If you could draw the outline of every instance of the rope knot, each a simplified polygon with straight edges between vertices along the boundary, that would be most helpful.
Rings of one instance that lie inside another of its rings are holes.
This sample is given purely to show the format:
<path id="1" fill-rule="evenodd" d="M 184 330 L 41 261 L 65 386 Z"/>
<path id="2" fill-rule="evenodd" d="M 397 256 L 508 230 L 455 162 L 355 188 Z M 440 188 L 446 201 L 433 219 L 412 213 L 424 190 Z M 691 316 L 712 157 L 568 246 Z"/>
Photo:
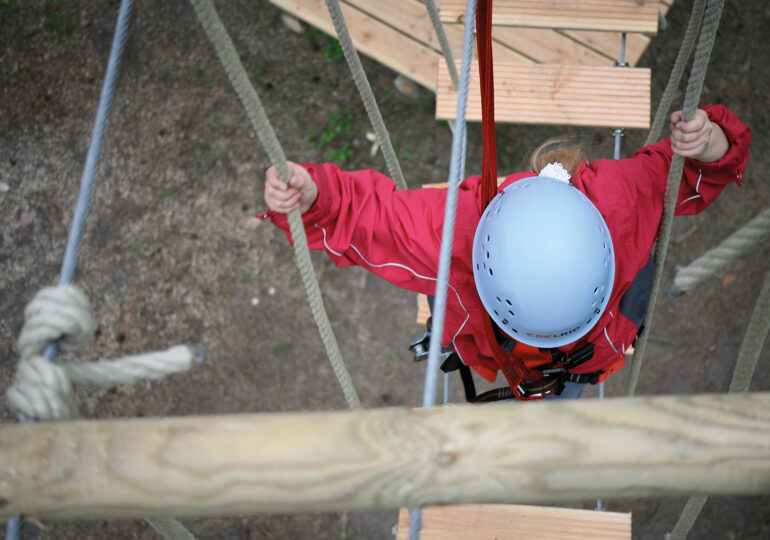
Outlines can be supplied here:
<path id="1" fill-rule="evenodd" d="M 79 288 L 73 285 L 60 285 L 53 287 L 46 287 L 39 291 L 25 309 L 25 322 L 19 338 L 18 345 L 22 359 L 41 355 L 49 342 L 57 340 L 62 351 L 75 352 L 83 350 L 92 343 L 94 335 L 94 323 L 89 300 Z"/>
<path id="2" fill-rule="evenodd" d="M 184 371 L 204 361 L 206 355 L 195 347 L 180 345 L 161 351 L 131 356 L 114 360 L 101 360 L 93 362 L 56 364 L 43 357 L 43 351 L 49 342 L 57 340 L 62 351 L 81 351 L 92 343 L 94 335 L 94 324 L 89 300 L 81 290 L 71 285 L 42 288 L 25 309 L 25 320 L 18 343 L 21 357 L 14 381 L 6 396 L 9 406 L 22 417 L 49 420 L 79 417 L 72 390 L 73 383 L 106 387 L 132 383 L 142 379 L 157 379 L 170 374 Z"/>
<path id="3" fill-rule="evenodd" d="M 6 397 L 9 407 L 23 418 L 45 421 L 57 419 L 74 418 L 79 416 L 72 391 L 71 381 L 65 369 L 38 355 L 22 359 L 18 366 L 14 379 L 14 384 L 6 391 Z"/>

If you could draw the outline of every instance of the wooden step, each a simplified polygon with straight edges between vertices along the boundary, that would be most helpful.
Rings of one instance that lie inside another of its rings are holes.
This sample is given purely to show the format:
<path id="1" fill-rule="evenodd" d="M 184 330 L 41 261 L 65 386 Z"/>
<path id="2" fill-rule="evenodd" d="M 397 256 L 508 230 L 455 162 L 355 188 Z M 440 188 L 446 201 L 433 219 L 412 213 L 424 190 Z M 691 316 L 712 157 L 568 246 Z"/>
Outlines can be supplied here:
<path id="1" fill-rule="evenodd" d="M 356 49 L 362 54 L 368 56 L 430 90 L 435 93 L 437 82 L 436 64 L 443 58 L 438 41 L 423 4 L 416 0 L 399 0 L 395 2 L 373 2 L 369 0 L 351 0 L 340 5 Z M 269 0 L 275 5 L 297 18 L 304 21 L 330 35 L 337 37 L 324 0 Z M 493 54 L 496 60 L 528 64 L 534 61 L 507 46 L 496 43 L 493 47 Z M 447 37 L 458 55 L 461 48 L 464 29 L 457 24 L 447 28 Z"/>
<path id="2" fill-rule="evenodd" d="M 604 67 L 504 64 L 494 62 L 495 122 L 606 127 L 636 128 L 647 129 L 650 123 L 650 94 L 651 74 L 648 68 L 624 68 Z M 436 102 L 436 118 L 447 120 L 455 117 L 457 93 L 451 90 L 451 82 L 446 64 L 438 63 L 438 88 Z M 470 121 L 481 121 L 481 114 L 478 69 L 474 62 L 471 71 L 466 119 Z"/>
<path id="3" fill-rule="evenodd" d="M 502 0 L 494 2 L 492 13 L 492 25 L 532 27 L 559 29 L 612 31 L 616 32 L 657 33 L 658 24 L 659 0 L 646 0 L 642 5 L 636 0 L 551 0 L 546 2 L 542 0 Z M 467 0 L 438 0 L 441 21 L 449 23 L 462 23 L 465 18 Z"/>
<path id="4" fill-rule="evenodd" d="M 631 540 L 631 514 L 563 508 L 516 505 L 463 505 L 461 506 L 425 507 L 422 511 L 422 527 L 420 535 L 421 540 L 586 540 Z M 400 509 L 397 540 L 407 540 L 409 531 L 409 512 L 405 509 Z"/>

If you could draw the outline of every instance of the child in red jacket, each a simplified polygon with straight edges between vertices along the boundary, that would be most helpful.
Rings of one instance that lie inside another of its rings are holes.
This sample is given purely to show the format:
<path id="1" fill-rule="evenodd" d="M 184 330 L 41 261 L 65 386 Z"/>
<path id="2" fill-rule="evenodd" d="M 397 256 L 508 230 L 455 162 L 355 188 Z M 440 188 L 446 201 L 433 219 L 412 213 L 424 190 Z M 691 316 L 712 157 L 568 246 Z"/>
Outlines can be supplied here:
<path id="1" fill-rule="evenodd" d="M 678 111 L 670 117 L 671 137 L 641 149 L 630 159 L 587 162 L 578 150 L 535 152 L 533 171 L 509 175 L 486 210 L 481 207 L 479 177 L 468 178 L 460 185 L 442 346 L 491 382 L 501 369 L 519 399 L 541 398 L 568 388 L 575 397 L 584 384 L 599 382 L 623 366 L 625 351 L 641 328 L 651 287 L 653 268 L 650 254 L 662 214 L 666 182 L 673 154 L 687 157 L 676 208 L 677 216 L 702 212 L 733 180 L 739 184 L 747 162 L 750 131 L 731 111 L 720 105 L 707 105 L 686 123 Z M 360 265 L 403 289 L 434 295 L 447 190 L 430 188 L 396 191 L 393 181 L 374 170 L 345 172 L 330 164 L 301 166 L 290 162 L 291 178 L 288 187 L 271 167 L 266 174 L 265 197 L 273 223 L 289 232 L 285 214 L 296 208 L 302 212 L 310 249 L 324 249 L 338 266 Z"/>

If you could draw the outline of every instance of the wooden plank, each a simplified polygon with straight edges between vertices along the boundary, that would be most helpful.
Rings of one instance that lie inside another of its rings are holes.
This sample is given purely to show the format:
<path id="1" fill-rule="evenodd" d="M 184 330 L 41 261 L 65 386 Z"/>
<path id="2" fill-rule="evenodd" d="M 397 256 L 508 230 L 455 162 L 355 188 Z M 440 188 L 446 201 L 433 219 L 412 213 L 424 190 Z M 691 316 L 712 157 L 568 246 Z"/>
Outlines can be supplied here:
<path id="1" fill-rule="evenodd" d="M 600 54 L 605 55 L 613 63 L 619 60 L 621 48 L 621 34 L 608 32 L 565 30 L 558 32 L 572 40 L 582 48 L 593 50 Z M 633 66 L 637 63 L 639 59 L 646 49 L 650 42 L 650 37 L 642 34 L 627 34 L 626 43 L 626 62 Z"/>
<path id="2" fill-rule="evenodd" d="M 437 52 L 417 41 L 407 38 L 400 32 L 347 4 L 342 3 L 341 8 L 357 51 L 372 58 L 434 92 L 436 85 L 436 66 L 439 56 Z M 323 0 L 271 0 L 272 3 L 294 16 L 331 35 L 337 35 Z"/>
<path id="3" fill-rule="evenodd" d="M 492 28 L 493 43 L 502 45 L 528 58 L 537 63 L 573 65 L 611 66 L 616 58 L 608 56 L 602 52 L 590 47 L 578 43 L 571 37 L 557 31 L 545 29 L 500 27 L 496 26 Z M 505 61 L 496 55 L 496 49 L 493 49 L 494 62 Z M 444 25 L 448 28 L 458 25 Z M 618 34 L 618 52 L 620 39 Z"/>
<path id="4" fill-rule="evenodd" d="M 504 64 L 496 64 L 494 77 L 495 87 L 495 122 L 607 127 L 649 128 L 650 118 L 650 70 L 646 68 L 583 67 L 567 66 Z M 438 87 L 436 109 L 436 119 L 451 119 L 455 116 L 457 94 L 451 90 L 451 83 L 446 67 L 439 64 Z M 480 97 L 477 68 L 472 66 L 466 118 L 471 121 L 479 121 L 481 117 Z"/>
<path id="5" fill-rule="evenodd" d="M 564 30 L 558 32 L 575 41 L 579 49 L 589 49 L 605 56 L 613 62 L 619 60 L 621 44 L 621 34 L 608 32 L 596 31 Z M 644 34 L 634 33 L 628 33 L 626 39 L 626 62 L 632 66 L 636 65 L 650 43 L 650 37 Z M 670 8 L 671 1 L 661 1 L 658 6 L 660 13 L 665 16 Z M 587 62 L 569 62 L 565 61 L 556 63 L 582 65 L 594 65 Z"/>
<path id="6" fill-rule="evenodd" d="M 425 326 L 429 317 L 431 316 L 431 312 L 430 307 L 428 301 L 427 295 L 418 292 L 417 300 L 418 308 L 416 320 L 416 323 L 421 326 Z"/>
<path id="7" fill-rule="evenodd" d="M 426 9 L 423 3 L 417 0 L 401 0 L 385 2 L 378 2 L 370 0 L 345 0 L 344 4 L 348 4 L 373 18 L 403 33 L 402 39 L 413 39 L 431 48 L 437 52 L 443 54 Z M 534 63 L 528 57 L 509 47 L 495 43 L 493 47 L 493 54 L 496 60 L 507 62 Z M 454 55 L 459 58 L 461 54 L 464 30 L 463 25 L 444 25 L 444 29 Z M 394 54 L 391 46 L 379 54 L 386 56 Z"/>
<path id="8" fill-rule="evenodd" d="M 618 32 L 657 33 L 659 0 L 647 0 L 642 6 L 635 0 L 549 0 L 505 0 L 496 2 L 493 7 L 492 25 L 536 27 L 541 28 L 610 31 Z M 464 21 L 466 8 L 466 0 L 439 0 L 440 20 L 451 23 L 459 23 Z"/>
<path id="9" fill-rule="evenodd" d="M 0 516 L 29 515 L 42 519 L 89 519 L 349 511 L 449 504 L 518 503 L 546 504 L 579 500 L 723 494 L 757 495 L 770 493 L 770 392 L 560 401 L 515 404 L 463 405 L 425 409 L 397 408 L 350 411 L 68 421 L 1 425 L 0 435 Z"/>
<path id="10" fill-rule="evenodd" d="M 420 540 L 617 540 L 631 540 L 631 514 L 551 507 L 514 505 L 455 505 L 440 507 L 426 507 L 422 509 L 422 528 L 420 534 Z M 397 540 L 407 540 L 409 528 L 409 510 L 400 509 Z"/>

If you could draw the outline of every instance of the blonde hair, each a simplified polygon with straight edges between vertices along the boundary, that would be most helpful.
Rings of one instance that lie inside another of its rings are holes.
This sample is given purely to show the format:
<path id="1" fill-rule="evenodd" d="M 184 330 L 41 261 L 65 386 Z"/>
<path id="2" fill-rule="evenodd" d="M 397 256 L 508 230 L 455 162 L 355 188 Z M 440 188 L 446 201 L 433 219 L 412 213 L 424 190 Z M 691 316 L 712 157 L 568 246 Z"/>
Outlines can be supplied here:
<path id="1" fill-rule="evenodd" d="M 529 169 L 537 175 L 547 164 L 556 162 L 560 163 L 567 172 L 574 174 L 579 164 L 587 160 L 588 155 L 588 151 L 585 146 L 576 137 L 565 136 L 561 137 L 554 137 L 547 140 L 534 150 L 527 160 Z"/>

